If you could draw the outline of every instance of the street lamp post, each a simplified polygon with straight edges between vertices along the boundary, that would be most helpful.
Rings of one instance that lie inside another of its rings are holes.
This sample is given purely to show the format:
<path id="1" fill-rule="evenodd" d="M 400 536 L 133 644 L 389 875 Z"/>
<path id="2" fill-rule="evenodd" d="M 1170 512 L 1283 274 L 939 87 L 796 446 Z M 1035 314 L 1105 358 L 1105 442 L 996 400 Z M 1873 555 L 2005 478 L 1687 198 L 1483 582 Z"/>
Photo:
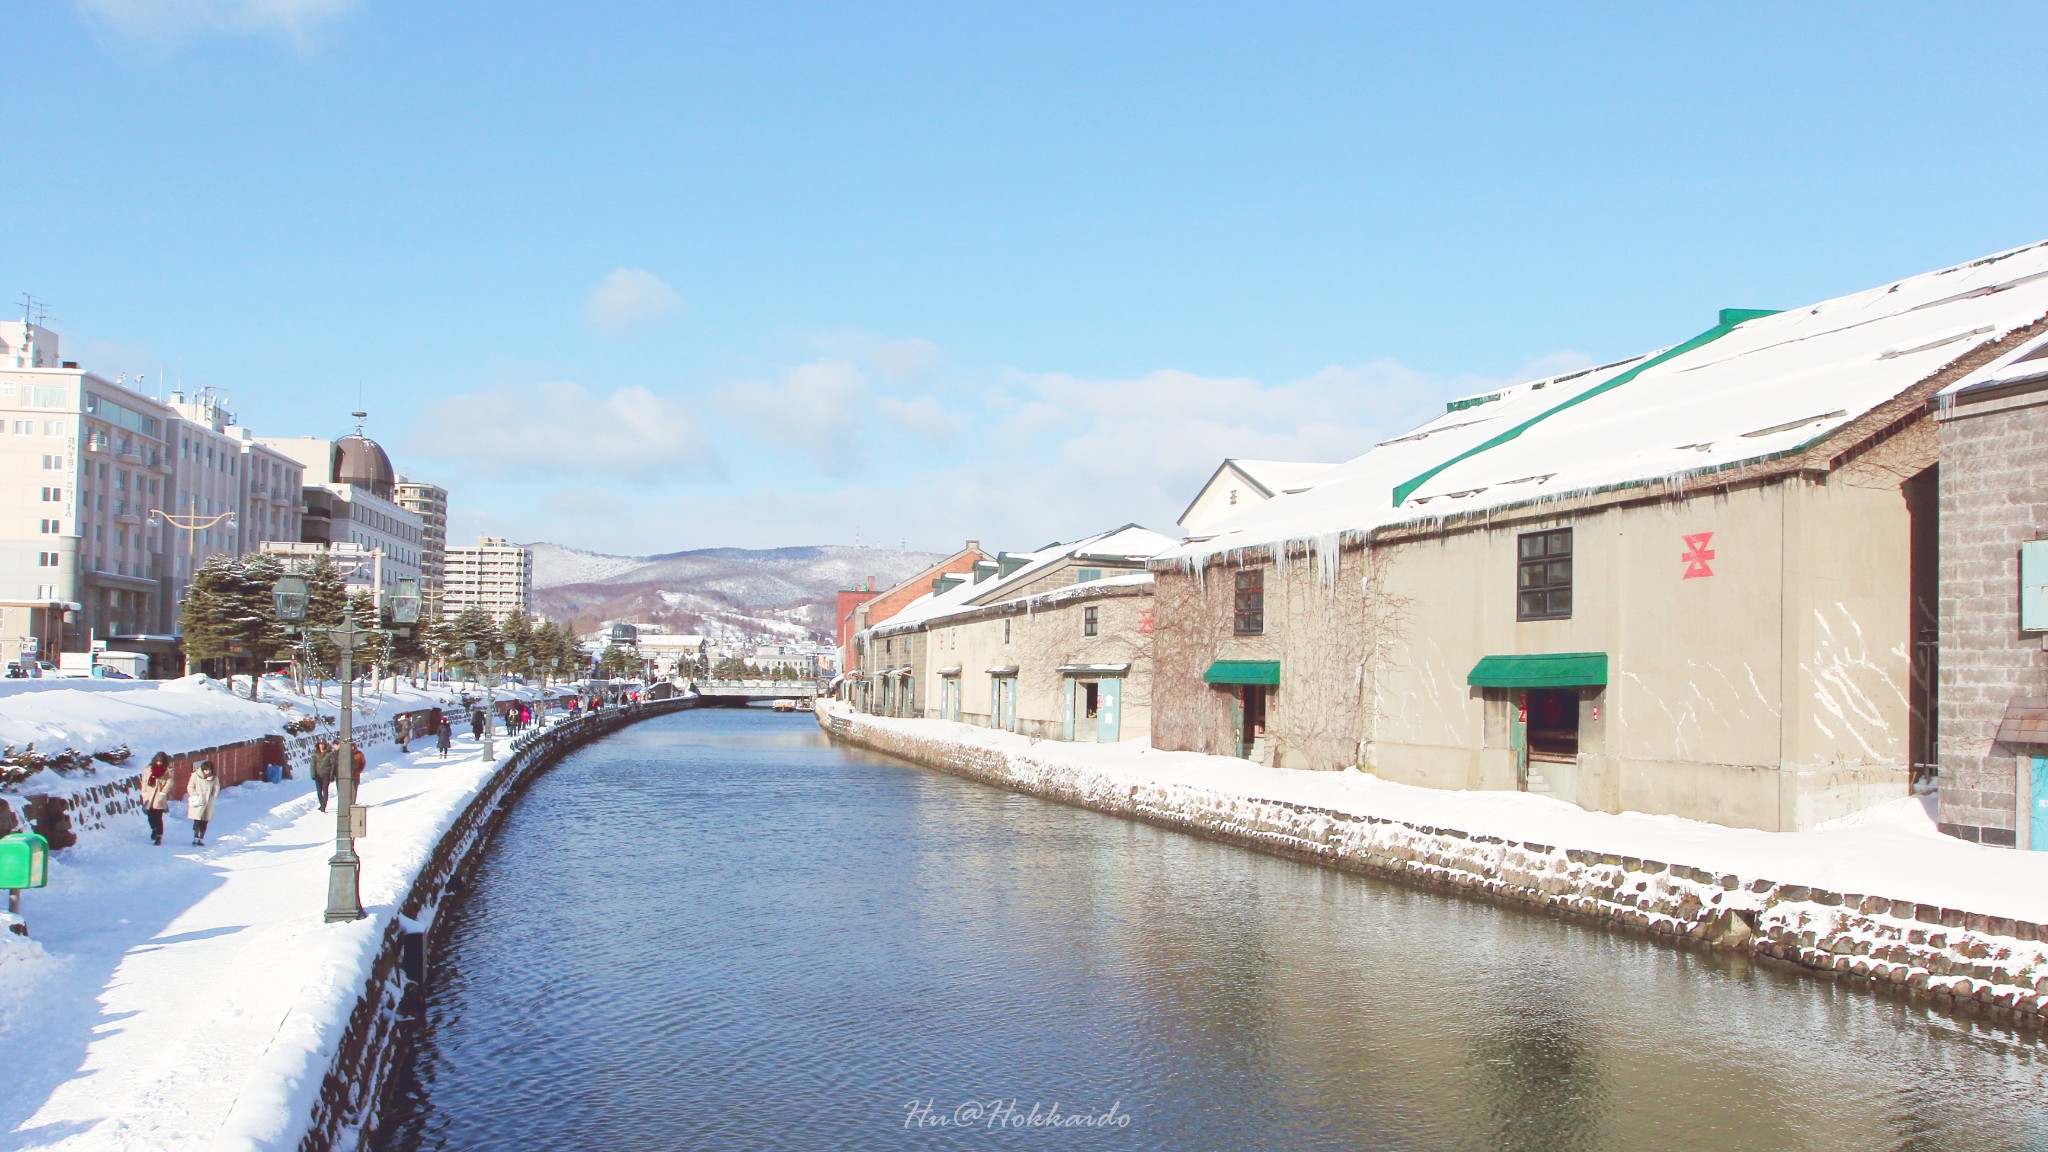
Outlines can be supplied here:
<path id="1" fill-rule="evenodd" d="M 335 784 L 337 800 L 335 853 L 330 859 L 328 894 L 324 918 L 328 922 L 356 921 L 364 916 L 360 895 L 360 859 L 355 850 L 356 822 L 352 692 L 354 651 L 374 631 L 356 624 L 353 602 L 345 602 L 342 624 L 334 629 L 302 629 L 308 634 L 324 632 L 337 648 L 340 658 L 341 695 Z M 277 581 L 272 596 L 278 620 L 287 624 L 303 624 L 310 600 L 310 587 L 303 576 L 289 572 Z M 414 596 L 405 607 L 394 601 L 393 620 L 406 624 L 417 619 L 418 601 Z"/>

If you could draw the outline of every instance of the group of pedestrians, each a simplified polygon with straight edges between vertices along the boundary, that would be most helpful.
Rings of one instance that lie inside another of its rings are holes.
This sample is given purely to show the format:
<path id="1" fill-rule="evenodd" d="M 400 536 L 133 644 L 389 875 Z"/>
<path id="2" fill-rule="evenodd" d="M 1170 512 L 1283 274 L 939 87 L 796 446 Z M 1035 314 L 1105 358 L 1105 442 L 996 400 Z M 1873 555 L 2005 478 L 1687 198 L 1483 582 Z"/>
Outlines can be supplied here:
<path id="1" fill-rule="evenodd" d="M 162 845 L 166 820 L 176 783 L 176 774 L 169 754 L 159 751 L 152 757 L 141 784 L 142 804 L 153 845 Z M 222 785 L 214 761 L 204 758 L 194 766 L 186 781 L 184 802 L 193 827 L 193 845 L 202 846 Z M 326 812 L 339 766 L 339 741 L 323 738 L 315 741 L 310 767 L 320 812 Z M 410 740 L 424 734 L 417 729 L 421 724 L 433 733 L 440 756 L 445 759 L 452 749 L 454 723 L 448 712 L 441 711 L 438 725 L 425 718 L 416 723 L 412 714 L 398 716 L 393 733 L 402 749 L 409 752 Z M 533 725 L 537 716 L 533 705 L 522 702 L 507 708 L 504 721 L 509 734 L 517 735 Z M 352 742 L 351 758 L 355 779 L 361 779 L 367 763 L 359 743 Z M 470 717 L 474 737 L 480 741 L 488 721 L 484 709 L 474 708 Z M 570 708 L 572 715 L 578 710 L 573 700 Z"/>
<path id="2" fill-rule="evenodd" d="M 175 775 L 169 755 L 160 751 L 151 759 L 142 786 L 143 808 L 150 831 L 152 844 L 161 846 L 165 829 L 165 821 L 175 783 Z M 185 803 L 193 828 L 192 845 L 203 846 L 207 827 L 212 817 L 221 786 L 215 766 L 211 759 L 202 759 L 193 769 L 186 783 Z"/>

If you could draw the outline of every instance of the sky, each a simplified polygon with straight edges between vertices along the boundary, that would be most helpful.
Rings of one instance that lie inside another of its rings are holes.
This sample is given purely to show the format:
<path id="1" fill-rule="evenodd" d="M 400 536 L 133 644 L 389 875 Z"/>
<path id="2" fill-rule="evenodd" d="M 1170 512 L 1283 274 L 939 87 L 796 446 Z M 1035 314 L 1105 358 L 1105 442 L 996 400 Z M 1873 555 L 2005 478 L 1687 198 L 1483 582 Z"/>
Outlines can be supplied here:
<path id="1" fill-rule="evenodd" d="M 2048 158 L 2037 145 L 2048 9 L 2038 5 L 1020 4 L 400 4 L 387 0 L 76 0 L 11 6 L 0 110 L 15 145 L 0 173 L 0 307 L 40 299 L 67 356 L 102 374 L 218 390 L 260 435 L 342 435 L 358 402 L 402 471 L 451 489 L 451 538 L 486 533 L 625 554 L 821 543 L 1024 549 L 1135 521 L 1165 532 L 1223 457 L 1341 461 L 1441 411 L 1445 399 L 1678 343 L 1711 325 L 1719 307 L 1792 307 L 2048 237 Z"/>

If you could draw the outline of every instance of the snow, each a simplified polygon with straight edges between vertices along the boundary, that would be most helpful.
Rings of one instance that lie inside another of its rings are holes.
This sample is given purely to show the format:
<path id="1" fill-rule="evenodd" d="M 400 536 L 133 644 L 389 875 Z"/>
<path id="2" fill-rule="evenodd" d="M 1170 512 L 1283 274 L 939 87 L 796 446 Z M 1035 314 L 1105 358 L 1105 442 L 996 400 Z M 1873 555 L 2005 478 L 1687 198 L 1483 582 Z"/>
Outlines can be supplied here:
<path id="1" fill-rule="evenodd" d="M 368 807 L 368 836 L 359 843 L 366 920 L 330 925 L 321 920 L 336 817 L 317 810 L 309 780 L 240 785 L 222 792 L 206 848 L 192 847 L 177 804 L 163 848 L 149 845 L 139 813 L 53 857 L 49 888 L 24 893 L 24 913 L 34 938 L 0 937 L 0 1064 L 9 1070 L 8 1091 L 0 1102 L 0 1149 L 201 1148 L 286 1148 L 297 1144 L 343 1028 L 367 981 L 386 925 L 443 834 L 492 771 L 465 727 L 446 761 L 420 741 L 409 757 L 389 743 L 372 750 L 358 801 Z"/>
<path id="2" fill-rule="evenodd" d="M 1258 460 L 1232 459 L 1228 462 L 1266 490 L 1270 497 L 1312 486 L 1321 475 L 1333 467 L 1332 463 Z"/>
<path id="3" fill-rule="evenodd" d="M 1940 834 L 1923 798 L 1903 798 L 1802 833 L 1776 833 L 1733 828 L 1663 815 L 1592 812 L 1553 798 L 1517 792 L 1444 790 L 1393 783 L 1357 770 L 1318 772 L 1273 768 L 1230 757 L 1156 750 L 1139 743 L 1093 744 L 1046 741 L 956 722 L 859 716 L 859 723 L 1008 754 L 1023 772 L 1081 772 L 1103 793 L 1128 793 L 1131 788 L 1184 788 L 1229 802 L 1297 804 L 1365 817 L 1625 857 L 1640 857 L 1734 876 L 1914 902 L 2048 924 L 2048 855 L 1981 846 Z M 857 715 L 837 701 L 828 710 L 843 715 Z"/>
<path id="4" fill-rule="evenodd" d="M 1062 560 L 1098 558 L 1142 562 L 1176 545 L 1174 539 L 1133 524 L 1065 544 L 1056 544 L 1032 552 L 1009 554 L 1028 561 L 1009 575 L 986 578 L 978 584 L 968 579 L 940 593 L 926 593 L 870 630 L 877 635 L 892 635 L 913 630 L 932 620 L 1009 601 L 1000 593 L 1029 584 Z M 1120 576 L 1073 585 L 1072 589 L 1096 589 L 1128 577 Z"/>
<path id="5" fill-rule="evenodd" d="M 1317 476 L 1312 489 L 1250 506 L 1217 526 L 1215 535 L 1184 544 L 1161 559 L 1192 560 L 1223 553 L 1302 542 L 1326 548 L 1342 534 L 1362 535 L 1376 529 L 1660 479 L 1679 484 L 1695 474 L 1795 451 L 1892 399 L 1971 349 L 2048 315 L 2048 242 L 1745 322 L 1719 338 L 1652 367 L 1612 391 L 1555 412 L 1505 443 L 1486 449 L 1437 473 L 1397 507 L 1394 488 L 1643 364 L 1650 356 L 1517 385 L 1488 400 L 1452 411 Z"/>

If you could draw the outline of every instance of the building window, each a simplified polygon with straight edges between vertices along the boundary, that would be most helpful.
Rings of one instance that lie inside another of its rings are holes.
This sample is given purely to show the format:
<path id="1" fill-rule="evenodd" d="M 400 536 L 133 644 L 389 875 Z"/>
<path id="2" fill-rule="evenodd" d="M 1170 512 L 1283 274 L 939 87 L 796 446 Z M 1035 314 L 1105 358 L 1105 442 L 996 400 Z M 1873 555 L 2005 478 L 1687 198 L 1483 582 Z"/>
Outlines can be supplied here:
<path id="1" fill-rule="evenodd" d="M 1102 570 L 1098 568 L 1077 568 L 1075 575 L 1075 583 L 1083 583 L 1102 579 Z"/>
<path id="2" fill-rule="evenodd" d="M 1011 640 L 1011 622 L 1007 617 L 1004 621 L 1003 632 L 1003 644 L 1008 645 Z"/>
<path id="3" fill-rule="evenodd" d="M 1093 637 L 1098 635 L 1098 609 L 1094 606 L 1088 606 L 1083 609 L 1083 626 L 1084 636 Z"/>
<path id="4" fill-rule="evenodd" d="M 1234 608 L 1234 633 L 1238 635 L 1257 635 L 1263 633 L 1263 569 L 1241 569 L 1235 575 Z"/>
<path id="5" fill-rule="evenodd" d="M 1518 541 L 1517 620 L 1569 619 L 1572 614 L 1572 529 L 1565 528 L 1519 535 Z"/>

